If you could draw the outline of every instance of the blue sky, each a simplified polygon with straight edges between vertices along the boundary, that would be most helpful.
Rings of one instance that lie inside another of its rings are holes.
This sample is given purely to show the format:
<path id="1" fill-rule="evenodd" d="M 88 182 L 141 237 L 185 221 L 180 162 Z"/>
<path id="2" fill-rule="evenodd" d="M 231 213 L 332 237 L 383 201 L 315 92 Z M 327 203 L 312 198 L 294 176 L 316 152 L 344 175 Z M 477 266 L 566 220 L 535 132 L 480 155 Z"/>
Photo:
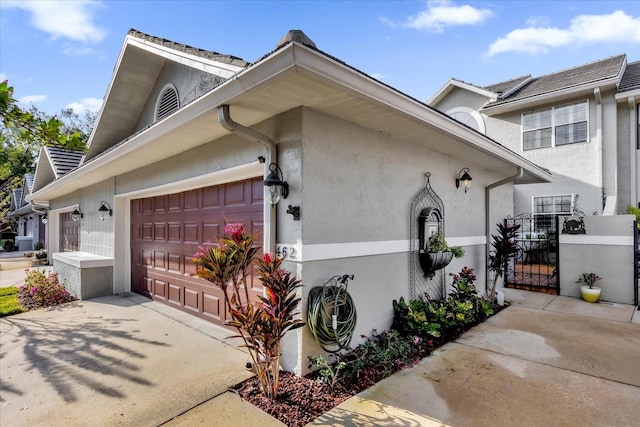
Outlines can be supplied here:
<path id="1" fill-rule="evenodd" d="M 541 75 L 626 52 L 629 62 L 640 60 L 640 1 L 293 1 L 20 1 L 0 0 L 0 80 L 8 79 L 15 89 L 14 96 L 27 106 L 32 102 L 50 115 L 69 105 L 76 110 L 99 108 L 108 86 L 126 33 L 130 28 L 185 44 L 239 57 L 251 63 L 273 49 L 290 28 L 303 30 L 320 49 L 418 99 L 426 101 L 452 77 L 480 85 L 486 85 L 526 74 Z"/>

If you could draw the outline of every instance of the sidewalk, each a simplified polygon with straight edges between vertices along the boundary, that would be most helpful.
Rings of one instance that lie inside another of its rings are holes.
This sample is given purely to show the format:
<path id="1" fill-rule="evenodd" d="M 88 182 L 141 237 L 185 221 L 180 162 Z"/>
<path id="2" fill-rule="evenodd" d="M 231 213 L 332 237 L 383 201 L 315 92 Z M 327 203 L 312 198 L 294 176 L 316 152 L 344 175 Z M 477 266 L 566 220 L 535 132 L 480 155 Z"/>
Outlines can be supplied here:
<path id="1" fill-rule="evenodd" d="M 31 253 L 32 255 L 35 251 L 21 252 L 8 252 L 2 251 L 0 254 L 0 287 L 20 286 L 24 283 L 25 273 L 25 269 L 30 268 L 38 268 L 46 270 L 51 270 L 52 266 L 45 266 L 31 267 L 31 262 L 33 258 L 24 255 Z"/>

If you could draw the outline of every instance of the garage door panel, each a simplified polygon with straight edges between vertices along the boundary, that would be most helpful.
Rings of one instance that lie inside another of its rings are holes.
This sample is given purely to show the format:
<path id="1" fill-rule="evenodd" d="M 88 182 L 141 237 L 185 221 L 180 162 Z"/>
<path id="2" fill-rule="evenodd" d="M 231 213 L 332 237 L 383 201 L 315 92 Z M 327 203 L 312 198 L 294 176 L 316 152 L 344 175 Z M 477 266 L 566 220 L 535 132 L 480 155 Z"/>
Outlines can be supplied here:
<path id="1" fill-rule="evenodd" d="M 202 189 L 203 209 L 217 209 L 221 208 L 221 200 L 220 193 L 223 187 L 210 187 Z"/>
<path id="2" fill-rule="evenodd" d="M 199 200 L 200 192 L 199 190 L 191 190 L 183 193 L 183 211 L 192 211 L 199 210 L 200 206 Z"/>
<path id="3" fill-rule="evenodd" d="M 180 306 L 182 306 L 182 300 L 181 296 L 183 288 L 177 284 L 169 282 L 168 287 L 168 301 L 173 304 Z"/>
<path id="4" fill-rule="evenodd" d="M 204 292 L 203 295 L 203 309 L 202 313 L 205 317 L 218 323 L 222 323 L 225 319 L 222 315 L 224 312 L 223 305 L 224 307 L 223 299 L 216 295 L 212 293 L 208 293 Z"/>
<path id="5" fill-rule="evenodd" d="M 185 309 L 195 313 L 200 314 L 201 310 L 201 298 L 202 292 L 190 288 L 184 287 L 184 307 Z"/>
<path id="6" fill-rule="evenodd" d="M 225 225 L 232 223 L 243 223 L 248 233 L 258 233 L 257 243 L 261 241 L 263 208 L 262 201 L 262 177 L 251 180 L 192 190 L 186 192 L 135 200 L 131 201 L 132 223 L 132 287 L 134 291 L 150 296 L 159 301 L 217 323 L 223 323 L 227 313 L 222 292 L 212 284 L 196 276 L 196 266 L 192 260 L 200 245 L 216 244 L 223 233 Z M 260 295 L 263 290 L 253 271 L 249 278 L 250 294 Z"/>
<path id="7" fill-rule="evenodd" d="M 172 212 L 180 212 L 182 200 L 181 193 L 177 194 L 168 195 L 167 198 L 167 212 L 171 213 Z"/>

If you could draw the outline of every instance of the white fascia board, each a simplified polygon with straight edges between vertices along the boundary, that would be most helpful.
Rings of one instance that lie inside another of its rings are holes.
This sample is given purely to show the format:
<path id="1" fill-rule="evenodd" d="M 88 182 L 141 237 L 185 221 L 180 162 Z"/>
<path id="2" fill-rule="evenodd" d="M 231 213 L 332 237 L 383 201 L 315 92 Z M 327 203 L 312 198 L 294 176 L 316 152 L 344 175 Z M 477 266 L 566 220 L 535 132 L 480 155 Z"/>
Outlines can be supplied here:
<path id="1" fill-rule="evenodd" d="M 618 93 L 614 96 L 617 102 L 626 102 L 629 98 L 633 98 L 637 100 L 640 99 L 640 88 L 638 89 Z"/>
<path id="2" fill-rule="evenodd" d="M 243 69 L 243 67 L 214 60 L 190 54 L 185 52 L 177 51 L 168 47 L 162 46 L 150 41 L 143 40 L 133 36 L 127 35 L 126 40 L 126 44 L 136 47 L 178 63 L 183 64 L 190 67 L 226 78 L 229 78 Z"/>
<path id="3" fill-rule="evenodd" d="M 591 95 L 594 89 L 599 88 L 603 90 L 610 88 L 614 89 L 619 81 L 619 77 L 616 77 L 575 87 L 567 88 L 539 95 L 537 95 L 494 106 L 490 106 L 481 108 L 480 112 L 490 117 L 495 115 L 513 111 L 523 110 L 539 104 L 552 102 L 559 99 L 566 98 L 570 96 Z"/>
<path id="4" fill-rule="evenodd" d="M 298 69 L 303 68 L 330 80 L 344 87 L 344 91 L 357 93 L 361 97 L 387 107 L 428 126 L 434 127 L 452 135 L 463 143 L 470 143 L 473 147 L 514 166 L 523 168 L 532 175 L 544 182 L 552 182 L 553 178 L 551 174 L 535 164 L 485 136 L 461 124 L 447 115 L 436 110 L 398 91 L 354 70 L 346 65 L 327 58 L 304 46 L 296 44 L 295 63 Z"/>
<path id="5" fill-rule="evenodd" d="M 472 92 L 487 98 L 491 101 L 497 100 L 498 95 L 496 93 L 459 81 L 455 79 L 451 78 L 431 99 L 427 101 L 427 105 L 434 105 L 438 103 L 443 99 L 456 87 Z"/>
<path id="6" fill-rule="evenodd" d="M 73 191 L 74 189 L 51 197 L 52 193 L 60 190 L 73 180 L 81 180 L 85 177 L 103 173 L 102 179 L 108 179 L 108 165 L 114 161 L 130 155 L 136 151 L 140 150 L 151 144 L 159 137 L 220 106 L 228 103 L 236 96 L 240 95 L 274 77 L 278 74 L 294 66 L 295 62 L 293 50 L 284 48 L 255 66 L 245 70 L 217 87 L 211 92 L 196 100 L 184 108 L 152 126 L 104 155 L 95 158 L 31 195 L 30 200 L 45 201 Z M 216 125 L 217 121 L 211 124 Z"/>

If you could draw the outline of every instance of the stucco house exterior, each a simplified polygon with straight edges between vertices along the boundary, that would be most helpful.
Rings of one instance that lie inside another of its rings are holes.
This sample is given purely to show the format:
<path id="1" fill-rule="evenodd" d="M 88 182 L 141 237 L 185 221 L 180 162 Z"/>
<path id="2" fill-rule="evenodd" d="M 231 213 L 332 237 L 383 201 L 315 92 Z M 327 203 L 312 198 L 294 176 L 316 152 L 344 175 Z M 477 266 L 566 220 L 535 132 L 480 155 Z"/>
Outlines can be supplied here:
<path id="1" fill-rule="evenodd" d="M 30 251 L 34 249 L 34 245 L 39 242 L 44 244 L 46 238 L 45 225 L 41 222 L 42 212 L 34 211 L 33 207 L 26 201 L 26 197 L 31 193 L 33 186 L 34 178 L 34 174 L 28 173 L 23 178 L 23 183 L 21 187 L 14 189 L 12 195 L 10 203 L 10 210 L 7 215 L 15 224 L 14 228 L 17 233 L 14 242 L 14 248 L 21 251 Z"/>
<path id="2" fill-rule="evenodd" d="M 514 191 L 514 214 L 531 213 L 536 217 L 536 225 L 543 231 L 555 215 L 577 213 L 610 215 L 626 211 L 628 206 L 637 206 L 640 199 L 638 164 L 640 157 L 639 144 L 640 108 L 640 61 L 628 63 L 627 56 L 623 54 L 538 77 L 527 75 L 485 86 L 480 86 L 452 78 L 428 101 L 429 105 L 461 121 L 535 163 L 551 171 L 555 178 L 553 183 L 517 186 Z"/>
<path id="3" fill-rule="evenodd" d="M 260 233 L 265 251 L 287 253 L 286 268 L 297 273 L 302 281 L 303 317 L 309 290 L 336 275 L 353 274 L 348 289 L 359 313 L 354 337 L 390 327 L 393 299 L 410 296 L 410 271 L 412 201 L 425 186 L 425 172 L 430 172 L 429 184 L 441 203 L 442 222 L 437 223 L 450 245 L 464 246 L 465 256 L 449 264 L 448 271 L 458 271 L 463 265 L 477 269 L 479 283 L 484 283 L 488 228 L 512 211 L 512 184 L 548 182 L 554 179 L 548 172 L 504 146 L 423 103 L 384 84 L 318 49 L 301 31 L 290 31 L 271 52 L 251 64 L 235 57 L 187 46 L 132 30 L 127 34 L 86 152 L 79 167 L 56 179 L 40 180 L 38 167 L 30 202 L 48 208 L 49 249 L 55 269 L 79 297 L 136 292 L 215 323 L 223 323 L 227 314 L 219 291 L 197 277 L 191 259 L 200 244 L 217 241 L 226 224 L 242 222 L 250 232 Z M 288 335 L 283 356 L 283 368 L 299 373 L 306 371 L 307 357 L 321 351 L 306 327 Z M 263 181 L 275 162 L 290 189 L 275 206 L 268 202 Z M 78 231 L 77 249 L 63 246 L 63 230 L 75 226 Z M 464 167 L 473 178 L 469 191 L 456 187 L 456 178 Z M 255 281 L 254 292 L 262 292 Z"/>

